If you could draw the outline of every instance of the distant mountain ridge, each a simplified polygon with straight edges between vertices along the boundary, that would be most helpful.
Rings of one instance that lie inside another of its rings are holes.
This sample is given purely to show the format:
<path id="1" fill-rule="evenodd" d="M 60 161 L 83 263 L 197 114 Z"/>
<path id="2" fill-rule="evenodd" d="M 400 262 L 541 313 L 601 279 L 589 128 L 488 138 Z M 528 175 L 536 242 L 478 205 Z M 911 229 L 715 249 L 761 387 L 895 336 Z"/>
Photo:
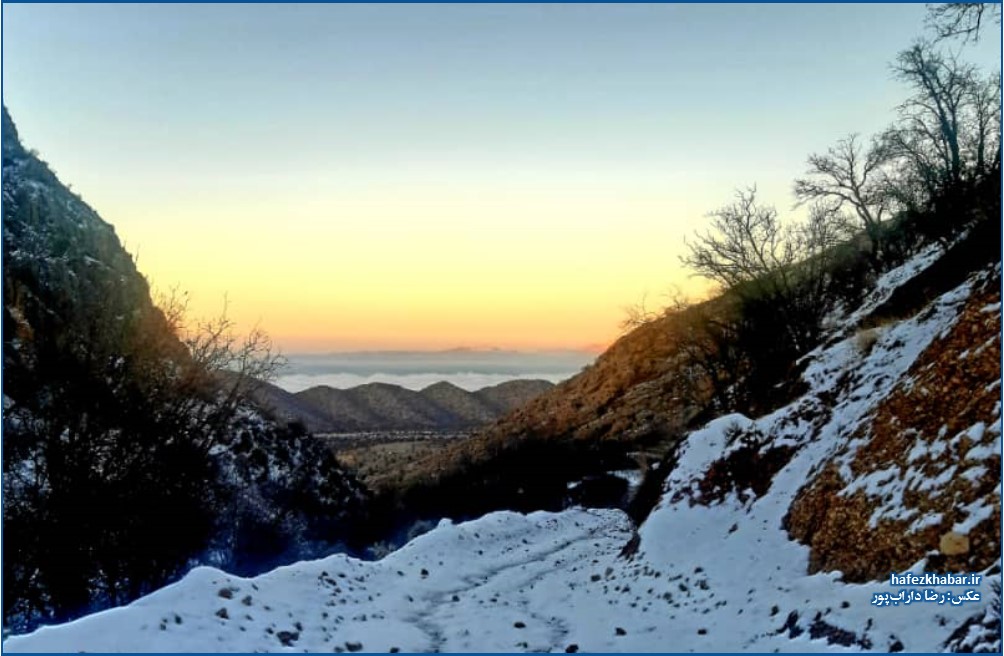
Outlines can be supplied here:
<path id="1" fill-rule="evenodd" d="M 491 422 L 528 402 L 553 388 L 554 384 L 544 380 L 513 380 L 471 392 L 443 380 L 418 391 L 387 383 L 370 383 L 346 389 L 338 389 L 327 386 L 316 386 L 293 394 L 269 383 L 260 383 L 255 393 L 258 402 L 272 411 L 276 418 L 285 421 L 299 421 L 312 433 L 326 433 L 389 430 L 453 430 L 477 427 Z"/>

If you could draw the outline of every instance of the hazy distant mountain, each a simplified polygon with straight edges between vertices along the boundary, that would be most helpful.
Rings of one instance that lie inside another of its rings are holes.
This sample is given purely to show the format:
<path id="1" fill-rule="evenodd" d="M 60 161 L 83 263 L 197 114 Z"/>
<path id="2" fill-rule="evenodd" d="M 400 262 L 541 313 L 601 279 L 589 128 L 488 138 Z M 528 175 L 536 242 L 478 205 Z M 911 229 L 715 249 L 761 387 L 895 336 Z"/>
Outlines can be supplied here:
<path id="1" fill-rule="evenodd" d="M 471 393 L 449 382 L 440 382 L 417 391 L 385 383 L 371 383 L 347 389 L 318 386 L 293 394 L 273 385 L 262 383 L 257 391 L 258 402 L 271 409 L 276 417 L 285 421 L 300 421 L 311 431 L 317 433 L 389 430 L 452 430 L 475 427 L 492 421 L 552 388 L 553 384 L 544 380 L 513 380 Z"/>

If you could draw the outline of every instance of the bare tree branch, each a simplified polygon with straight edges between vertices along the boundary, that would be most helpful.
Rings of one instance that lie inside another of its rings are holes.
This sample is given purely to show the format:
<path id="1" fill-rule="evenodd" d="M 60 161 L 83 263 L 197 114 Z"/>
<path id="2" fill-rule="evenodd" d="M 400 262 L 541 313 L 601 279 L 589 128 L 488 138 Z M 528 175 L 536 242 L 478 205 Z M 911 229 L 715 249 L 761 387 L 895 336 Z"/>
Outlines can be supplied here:
<path id="1" fill-rule="evenodd" d="M 945 55 L 937 51 L 931 43 L 920 42 L 900 53 L 893 67 L 895 74 L 912 88 L 914 94 L 898 107 L 900 121 L 884 134 L 891 155 L 899 160 L 900 187 L 922 188 L 927 198 L 934 197 L 940 189 L 955 186 L 987 174 L 1000 159 L 1000 72 L 985 77 L 981 76 L 975 66 L 962 62 L 955 55 Z M 916 192 L 900 193 L 900 197 L 915 196 Z"/>
<path id="2" fill-rule="evenodd" d="M 894 197 L 887 193 L 888 183 L 888 166 L 892 157 L 888 140 L 877 138 L 872 140 L 866 148 L 862 146 L 856 133 L 839 141 L 825 153 L 809 155 L 808 161 L 809 167 L 804 178 L 797 179 L 794 184 L 794 192 L 800 204 L 811 202 L 822 203 L 837 213 L 846 206 L 852 209 L 877 249 L 880 243 L 882 223 L 890 212 Z M 822 212 L 822 206 L 816 213 Z"/>
<path id="3" fill-rule="evenodd" d="M 927 4 L 928 12 L 926 24 L 936 34 L 936 40 L 941 40 L 961 37 L 963 43 L 979 40 L 981 30 L 986 24 L 988 18 L 993 22 L 999 25 L 1001 20 L 1001 5 L 997 3 L 945 3 L 941 4 Z"/>

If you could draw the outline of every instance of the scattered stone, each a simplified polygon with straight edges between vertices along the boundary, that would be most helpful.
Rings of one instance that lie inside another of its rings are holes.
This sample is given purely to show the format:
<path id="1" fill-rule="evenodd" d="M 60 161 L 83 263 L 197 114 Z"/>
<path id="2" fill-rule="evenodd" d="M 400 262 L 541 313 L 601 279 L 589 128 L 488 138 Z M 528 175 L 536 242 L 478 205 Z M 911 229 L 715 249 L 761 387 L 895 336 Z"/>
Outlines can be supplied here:
<path id="1" fill-rule="evenodd" d="M 574 644 L 569 644 L 565 649 L 565 653 L 576 653 L 580 650 L 578 645 L 573 643 Z"/>
<path id="2" fill-rule="evenodd" d="M 230 587 L 223 587 L 218 592 L 218 596 L 222 598 L 229 599 L 233 599 L 234 589 Z"/>
<path id="3" fill-rule="evenodd" d="M 798 626 L 799 614 L 795 611 L 791 611 L 787 617 L 783 626 L 775 632 L 778 634 L 788 633 L 788 636 L 793 639 L 804 633 L 804 629 Z"/>
<path id="4" fill-rule="evenodd" d="M 513 624 L 514 628 L 518 629 L 522 629 L 526 627 L 525 623 L 521 621 L 518 621 Z"/>
<path id="5" fill-rule="evenodd" d="M 638 552 L 641 542 L 640 533 L 639 535 L 636 531 L 631 538 L 619 552 L 619 557 L 631 560 Z"/>
<path id="6" fill-rule="evenodd" d="M 941 553 L 947 556 L 959 555 L 968 553 L 970 549 L 970 544 L 968 536 L 957 533 L 953 531 L 949 531 L 941 536 L 939 544 L 939 549 Z"/>
<path id="7" fill-rule="evenodd" d="M 819 619 L 815 619 L 809 628 L 809 635 L 811 640 L 825 639 L 828 645 L 832 645 L 836 644 L 845 647 L 849 647 L 856 646 L 869 651 L 872 647 L 872 642 L 866 637 L 859 638 L 855 633 L 827 623 Z"/>
<path id="8" fill-rule="evenodd" d="M 345 646 L 346 650 L 350 652 L 356 652 L 361 651 L 363 647 L 362 643 L 358 642 L 350 642 L 346 641 Z"/>
<path id="9" fill-rule="evenodd" d="M 250 595 L 246 595 L 241 599 L 241 603 L 246 606 L 251 606 L 252 604 L 252 596 Z"/>
<path id="10" fill-rule="evenodd" d="M 707 633 L 707 629 L 705 628 L 701 628 L 697 630 L 698 635 L 706 635 Z"/>
<path id="11" fill-rule="evenodd" d="M 276 635 L 277 638 L 283 646 L 290 647 L 299 639 L 299 632 L 283 631 L 279 631 Z"/>
<path id="12" fill-rule="evenodd" d="M 220 609 L 216 611 L 215 615 L 220 618 L 223 619 L 228 620 L 229 618 L 228 612 L 227 612 L 226 608 L 220 608 Z"/>
<path id="13" fill-rule="evenodd" d="M 620 627 L 616 627 L 615 630 L 615 635 L 620 636 L 624 636 L 627 634 L 626 630 Z"/>

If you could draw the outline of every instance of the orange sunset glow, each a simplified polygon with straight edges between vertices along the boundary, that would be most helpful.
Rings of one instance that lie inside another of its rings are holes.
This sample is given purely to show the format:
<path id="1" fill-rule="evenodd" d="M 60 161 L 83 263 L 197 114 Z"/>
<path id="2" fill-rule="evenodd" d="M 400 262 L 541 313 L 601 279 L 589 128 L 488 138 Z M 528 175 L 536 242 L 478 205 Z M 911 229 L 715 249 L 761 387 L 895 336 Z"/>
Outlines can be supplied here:
<path id="1" fill-rule="evenodd" d="M 626 306 L 662 307 L 670 290 L 701 297 L 708 289 L 679 265 L 687 237 L 707 225 L 706 214 L 730 200 L 737 185 L 757 184 L 762 199 L 792 213 L 791 181 L 804 170 L 805 156 L 849 131 L 874 132 L 890 120 L 903 91 L 875 61 L 888 61 L 924 14 L 921 5 L 876 5 L 878 19 L 865 22 L 849 6 L 671 5 L 446 5 L 438 7 L 379 5 L 245 6 L 236 14 L 223 6 L 4 6 L 5 100 L 23 135 L 118 233 L 155 290 L 187 290 L 192 317 L 215 317 L 224 308 L 242 331 L 261 325 L 284 351 L 490 347 L 529 349 L 602 347 L 618 337 Z M 998 57 L 992 47 L 982 43 L 980 56 Z M 857 43 L 850 59 L 841 43 Z"/>

